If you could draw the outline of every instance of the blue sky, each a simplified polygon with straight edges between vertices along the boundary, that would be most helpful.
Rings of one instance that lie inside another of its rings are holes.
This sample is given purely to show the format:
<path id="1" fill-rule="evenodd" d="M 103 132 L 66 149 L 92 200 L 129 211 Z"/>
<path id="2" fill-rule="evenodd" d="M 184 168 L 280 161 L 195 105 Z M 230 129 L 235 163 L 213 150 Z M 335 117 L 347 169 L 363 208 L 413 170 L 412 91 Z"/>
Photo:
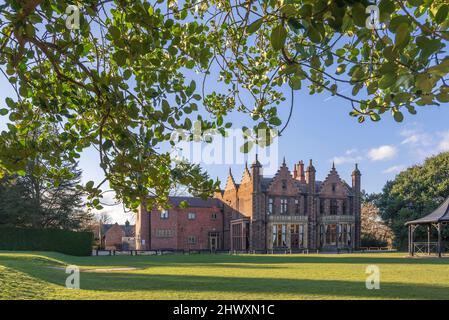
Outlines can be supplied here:
<path id="1" fill-rule="evenodd" d="M 313 159 L 317 172 L 317 179 L 324 179 L 329 171 L 334 160 L 341 177 L 349 182 L 354 165 L 358 163 L 363 175 L 362 180 L 363 188 L 368 192 L 380 192 L 386 181 L 393 178 L 397 173 L 407 167 L 421 162 L 427 157 L 443 151 L 449 151 L 449 109 L 447 104 L 439 107 L 420 107 L 416 116 L 407 115 L 403 123 L 397 124 L 390 115 L 385 115 L 381 122 L 374 123 L 370 121 L 360 125 L 356 120 L 348 115 L 352 107 L 344 100 L 325 94 L 310 96 L 306 88 L 295 92 L 295 103 L 292 118 L 289 125 L 279 140 L 279 148 L 278 165 L 281 165 L 284 155 L 288 166 L 292 168 L 293 163 L 303 159 L 307 164 L 309 159 Z M 98 154 L 93 150 L 87 150 L 83 153 L 80 163 L 83 173 L 83 181 L 93 180 L 102 181 L 102 172 L 98 165 Z M 204 165 L 212 177 L 219 177 L 225 183 L 229 164 Z M 132 219 L 132 215 L 123 213 L 123 209 L 121 205 L 104 208 L 116 221 L 123 222 L 127 219 Z M 0 95 L 1 107 L 5 106 L 4 99 L 9 96 L 15 97 L 14 92 L 4 78 L 0 78 Z M 243 169 L 243 165 L 231 165 L 235 179 L 239 182 Z M 289 107 L 288 100 L 279 107 L 282 118 L 286 119 Z M 241 115 L 233 114 L 228 119 L 239 124 L 250 120 L 246 117 L 243 121 Z M 0 129 L 5 129 L 6 117 L 0 117 Z M 108 193 L 105 202 L 113 203 L 112 193 Z M 212 84 L 211 91 L 218 84 Z"/>

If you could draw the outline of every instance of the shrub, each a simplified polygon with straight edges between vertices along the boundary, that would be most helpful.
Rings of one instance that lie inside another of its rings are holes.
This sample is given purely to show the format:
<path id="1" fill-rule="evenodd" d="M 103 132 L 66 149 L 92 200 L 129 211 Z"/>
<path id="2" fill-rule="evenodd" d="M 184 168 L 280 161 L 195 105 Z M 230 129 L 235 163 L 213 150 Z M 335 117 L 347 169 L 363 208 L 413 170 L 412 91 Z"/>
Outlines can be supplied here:
<path id="1" fill-rule="evenodd" d="M 388 245 L 387 241 L 380 240 L 371 235 L 362 235 L 361 242 L 361 246 L 364 247 L 387 247 Z"/>
<path id="2" fill-rule="evenodd" d="M 8 250 L 47 251 L 53 251 L 76 256 L 84 256 L 91 255 L 93 237 L 93 233 L 89 232 L 75 232 L 66 230 L 54 229 L 39 229 L 8 227 L 0 227 L 0 250 Z"/>

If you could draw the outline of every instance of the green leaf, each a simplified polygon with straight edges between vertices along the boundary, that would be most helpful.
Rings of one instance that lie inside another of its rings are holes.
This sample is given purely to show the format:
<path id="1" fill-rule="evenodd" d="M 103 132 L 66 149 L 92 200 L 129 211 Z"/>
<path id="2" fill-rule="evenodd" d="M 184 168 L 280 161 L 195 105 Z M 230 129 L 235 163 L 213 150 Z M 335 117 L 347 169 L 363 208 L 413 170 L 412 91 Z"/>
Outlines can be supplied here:
<path id="1" fill-rule="evenodd" d="M 185 209 L 189 207 L 189 206 L 187 201 L 184 200 L 180 202 L 179 206 L 181 209 Z"/>
<path id="2" fill-rule="evenodd" d="M 196 88 L 196 84 L 194 80 L 193 79 L 190 83 L 190 84 L 186 91 L 187 96 L 191 96 L 195 90 Z"/>
<path id="3" fill-rule="evenodd" d="M 379 88 L 382 89 L 387 89 L 394 85 L 396 81 L 396 75 L 393 73 L 388 73 L 383 76 L 382 77 L 379 82 Z"/>
<path id="4" fill-rule="evenodd" d="M 0 109 L 0 115 L 3 116 L 7 115 L 9 111 L 9 110 L 5 108 L 1 108 L 3 109 Z"/>
<path id="5" fill-rule="evenodd" d="M 251 23 L 247 28 L 247 30 L 248 34 L 252 34 L 259 30 L 263 23 L 263 18 L 261 18 Z"/>
<path id="6" fill-rule="evenodd" d="M 282 122 L 279 118 L 275 116 L 276 117 L 273 117 L 269 119 L 269 123 L 275 126 L 278 126 L 282 124 Z"/>
<path id="7" fill-rule="evenodd" d="M 300 90 L 301 88 L 301 78 L 297 76 L 292 76 L 289 80 L 289 86 L 294 90 Z"/>
<path id="8" fill-rule="evenodd" d="M 449 6 L 447 4 L 443 4 L 439 9 L 436 15 L 435 16 L 435 20 L 438 24 L 442 24 L 444 22 L 448 19 L 449 10 Z"/>
<path id="9" fill-rule="evenodd" d="M 322 40 L 322 36 L 318 29 L 314 27 L 311 25 L 310 27 L 309 25 L 308 31 L 307 33 L 311 41 L 315 43 L 320 43 Z"/>
<path id="10" fill-rule="evenodd" d="M 366 25 L 366 20 L 368 17 L 367 13 L 366 12 L 366 7 L 360 3 L 355 3 L 352 9 L 352 17 L 355 25 L 359 26 L 360 27 L 365 27 Z"/>
<path id="11" fill-rule="evenodd" d="M 403 113 L 395 109 L 393 109 L 393 116 L 395 121 L 400 123 L 401 122 L 404 120 L 404 116 Z"/>
<path id="12" fill-rule="evenodd" d="M 118 66 L 124 66 L 126 64 L 126 60 L 127 56 L 126 52 L 122 50 L 119 50 L 121 51 L 117 51 L 114 55 L 114 58 Z"/>
<path id="13" fill-rule="evenodd" d="M 341 64 L 337 67 L 336 72 L 336 74 L 339 75 L 345 72 L 346 68 L 346 64 Z"/>
<path id="14" fill-rule="evenodd" d="M 89 181 L 88 183 L 87 181 L 86 188 L 87 189 L 92 189 L 94 185 L 94 181 Z"/>
<path id="15" fill-rule="evenodd" d="M 112 147 L 113 144 L 111 140 L 105 140 L 105 141 L 102 146 L 104 150 L 105 149 L 106 150 Z"/>
<path id="16" fill-rule="evenodd" d="M 121 34 L 119 29 L 115 26 L 111 26 L 108 30 L 114 40 L 116 40 L 120 39 Z"/>
<path id="17" fill-rule="evenodd" d="M 126 80 L 128 80 L 131 76 L 132 75 L 132 71 L 130 69 L 126 69 L 123 74 L 123 78 Z"/>
<path id="18" fill-rule="evenodd" d="M 445 103 L 449 102 L 449 94 L 447 93 L 441 93 L 436 96 L 436 97 L 439 102 L 444 103 Z"/>
<path id="19" fill-rule="evenodd" d="M 244 153 L 248 153 L 252 148 L 254 144 L 254 142 L 252 141 L 246 141 L 240 148 L 240 152 Z"/>
<path id="20" fill-rule="evenodd" d="M 370 116 L 371 120 L 375 122 L 380 121 L 381 119 L 380 115 L 376 113 L 371 113 Z"/>
<path id="21" fill-rule="evenodd" d="M 404 23 L 398 26 L 396 30 L 395 45 L 395 49 L 399 50 L 403 48 L 407 45 L 410 40 L 410 32 L 409 25 Z"/>
<path id="22" fill-rule="evenodd" d="M 282 49 L 285 43 L 287 35 L 287 31 L 283 25 L 278 25 L 272 30 L 271 37 L 271 44 L 273 48 L 273 49 L 277 51 Z"/>

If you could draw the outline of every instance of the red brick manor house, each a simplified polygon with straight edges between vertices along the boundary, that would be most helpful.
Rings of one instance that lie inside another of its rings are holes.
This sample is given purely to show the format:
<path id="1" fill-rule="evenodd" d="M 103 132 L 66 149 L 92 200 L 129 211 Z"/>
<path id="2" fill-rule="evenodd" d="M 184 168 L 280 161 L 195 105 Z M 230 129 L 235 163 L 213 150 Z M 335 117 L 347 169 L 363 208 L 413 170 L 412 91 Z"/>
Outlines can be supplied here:
<path id="1" fill-rule="evenodd" d="M 214 198 L 206 200 L 192 197 L 171 197 L 173 208 L 163 211 L 153 209 L 150 213 L 142 209 L 138 212 L 136 222 L 136 249 L 231 250 L 242 251 L 251 250 L 260 251 L 289 249 L 296 251 L 307 249 L 314 250 L 333 251 L 338 248 L 355 249 L 360 246 L 361 212 L 361 174 L 357 166 L 352 173 L 352 186 L 341 179 L 334 165 L 324 181 L 316 181 L 316 171 L 311 160 L 306 170 L 302 161 L 294 165 L 293 172 L 290 172 L 284 161 L 275 176 L 269 178 L 262 175 L 262 167 L 257 158 L 250 168 L 245 167 L 240 183 L 236 183 L 230 170 L 225 189 L 215 193 Z M 178 204 L 183 200 L 189 202 L 189 208 L 181 209 Z M 151 240 L 149 231 L 151 227 Z"/>

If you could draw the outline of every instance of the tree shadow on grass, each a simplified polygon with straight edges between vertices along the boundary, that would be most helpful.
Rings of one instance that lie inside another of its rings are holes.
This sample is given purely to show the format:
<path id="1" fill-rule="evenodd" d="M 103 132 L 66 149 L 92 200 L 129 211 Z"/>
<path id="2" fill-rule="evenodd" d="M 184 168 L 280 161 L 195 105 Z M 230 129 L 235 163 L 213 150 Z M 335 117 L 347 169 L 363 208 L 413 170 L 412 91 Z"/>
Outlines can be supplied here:
<path id="1" fill-rule="evenodd" d="M 260 299 L 264 299 L 312 297 L 324 295 L 335 298 L 353 297 L 363 299 L 449 299 L 449 287 L 409 283 L 387 282 L 381 281 L 381 290 L 368 290 L 365 286 L 365 279 L 357 281 L 310 279 L 292 279 L 263 277 L 257 278 L 243 277 L 234 277 L 183 275 L 142 274 L 135 272 L 124 273 L 122 272 L 96 273 L 82 272 L 81 277 L 81 289 L 122 293 L 140 291 L 156 292 L 161 291 L 176 291 L 182 296 L 184 292 L 189 299 L 189 293 L 213 292 L 232 293 L 243 295 L 247 294 L 260 295 Z M 32 277 L 63 287 L 67 276 L 63 270 L 51 270 L 29 265 L 14 264 L 7 267 L 26 273 Z M 210 294 L 209 299 L 222 299 L 219 295 L 215 297 Z"/>
<path id="2" fill-rule="evenodd" d="M 409 284 L 390 282 L 381 282 L 381 290 L 367 290 L 364 281 L 323 280 L 309 279 L 247 278 L 233 277 L 223 277 L 170 275 L 115 274 L 89 275 L 88 280 L 83 274 L 86 284 L 83 289 L 106 291 L 144 291 L 167 290 L 193 292 L 205 292 L 209 291 L 235 293 L 245 293 L 260 294 L 267 299 L 277 295 L 313 296 L 322 295 L 337 297 L 378 298 L 397 299 L 449 299 L 449 287 L 445 287 L 417 284 Z M 215 299 L 211 295 L 210 299 Z"/>
<path id="3" fill-rule="evenodd" d="M 49 257 L 48 262 L 55 264 L 71 264 L 88 267 L 98 266 L 99 267 L 134 267 L 138 268 L 159 267 L 191 267 L 228 268 L 265 269 L 269 264 L 271 268 L 284 268 L 283 264 L 361 264 L 366 265 L 373 264 L 377 265 L 386 264 L 429 265 L 449 265 L 449 259 L 427 258 L 410 258 L 398 255 L 382 254 L 373 255 L 363 254 L 335 255 L 239 255 L 213 254 L 183 255 L 151 256 L 127 256 L 77 257 L 54 253 L 46 253 L 36 259 L 44 263 L 46 257 Z M 0 255 L 0 262 L 7 260 L 15 261 L 26 260 L 27 258 L 16 256 L 7 257 Z"/>
<path id="4" fill-rule="evenodd" d="M 177 266 L 202 265 L 212 267 L 231 267 L 234 265 L 240 268 L 258 268 L 258 265 L 262 265 L 303 264 L 362 264 L 366 265 L 371 264 L 401 264 L 424 265 L 449 265 L 449 259 L 440 259 L 436 258 L 432 259 L 409 258 L 404 256 L 396 256 L 396 257 L 376 255 L 377 256 L 349 255 L 344 255 L 340 256 L 334 255 L 330 256 L 300 255 L 238 255 L 223 255 L 205 254 L 203 255 L 183 255 L 161 256 L 139 256 L 128 257 L 124 256 L 116 257 L 104 257 L 100 260 L 96 260 L 96 257 L 88 258 L 83 260 L 84 265 L 98 265 L 102 264 L 107 265 L 114 264 L 134 266 Z"/>

